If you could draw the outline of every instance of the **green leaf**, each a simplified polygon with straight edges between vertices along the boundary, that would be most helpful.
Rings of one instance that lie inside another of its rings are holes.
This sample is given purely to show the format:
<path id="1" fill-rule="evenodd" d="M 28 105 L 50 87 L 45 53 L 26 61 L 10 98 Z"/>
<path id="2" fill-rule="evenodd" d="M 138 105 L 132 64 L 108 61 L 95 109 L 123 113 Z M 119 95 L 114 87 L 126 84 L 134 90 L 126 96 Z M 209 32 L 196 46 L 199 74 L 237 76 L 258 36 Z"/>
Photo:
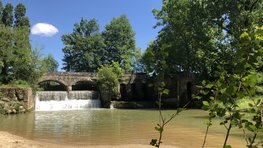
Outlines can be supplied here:
<path id="1" fill-rule="evenodd" d="M 161 132 L 163 131 L 163 128 L 159 126 L 157 127 L 156 125 L 155 129 L 156 131 Z"/>
<path id="2" fill-rule="evenodd" d="M 243 32 L 240 37 L 241 38 L 246 38 L 250 35 L 246 32 Z"/>
<path id="3" fill-rule="evenodd" d="M 210 105 L 208 101 L 202 101 L 203 105 L 205 106 L 209 106 Z"/>
<path id="4" fill-rule="evenodd" d="M 231 145 L 227 145 L 223 148 L 232 148 Z"/>
<path id="5" fill-rule="evenodd" d="M 193 94 L 192 97 L 194 99 L 200 100 L 201 98 L 201 97 Z"/>
<path id="6" fill-rule="evenodd" d="M 169 94 L 169 90 L 168 89 L 164 89 L 163 91 L 163 95 L 164 94 L 168 95 Z"/>
<path id="7" fill-rule="evenodd" d="M 227 89 L 226 88 L 222 88 L 221 90 L 220 88 L 220 93 L 223 93 L 221 94 L 225 93 Z"/>
<path id="8" fill-rule="evenodd" d="M 205 87 L 209 89 L 211 89 L 214 85 L 210 83 L 211 84 L 207 84 Z"/>
<path id="9" fill-rule="evenodd" d="M 204 79 L 202 82 L 201 82 L 204 87 L 206 83 L 206 82 Z"/>
<path id="10" fill-rule="evenodd" d="M 150 145 L 155 146 L 157 145 L 158 140 L 156 139 L 151 139 Z"/>
<path id="11" fill-rule="evenodd" d="M 165 86 L 165 82 L 161 82 L 160 85 L 160 87 L 164 87 Z"/>

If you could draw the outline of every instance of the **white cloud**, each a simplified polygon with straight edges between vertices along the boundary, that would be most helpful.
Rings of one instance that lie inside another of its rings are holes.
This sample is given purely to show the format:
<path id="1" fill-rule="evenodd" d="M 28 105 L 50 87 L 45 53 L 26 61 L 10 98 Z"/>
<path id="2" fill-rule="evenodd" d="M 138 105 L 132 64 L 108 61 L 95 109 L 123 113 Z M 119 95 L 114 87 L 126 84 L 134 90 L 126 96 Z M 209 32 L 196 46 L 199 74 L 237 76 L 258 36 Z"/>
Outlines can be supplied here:
<path id="1" fill-rule="evenodd" d="M 50 37 L 56 34 L 57 32 L 58 34 L 58 29 L 54 26 L 50 24 L 46 23 L 38 23 L 36 24 L 32 27 L 31 32 L 33 35 L 37 35 Z"/>

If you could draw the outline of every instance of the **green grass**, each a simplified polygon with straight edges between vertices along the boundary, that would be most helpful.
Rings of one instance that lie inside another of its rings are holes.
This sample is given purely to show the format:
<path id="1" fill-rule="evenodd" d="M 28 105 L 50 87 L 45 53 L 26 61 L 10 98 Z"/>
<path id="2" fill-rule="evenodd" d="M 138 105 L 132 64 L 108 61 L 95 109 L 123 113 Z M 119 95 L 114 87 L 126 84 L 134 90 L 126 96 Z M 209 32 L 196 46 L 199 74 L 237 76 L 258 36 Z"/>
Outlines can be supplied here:
<path id="1" fill-rule="evenodd" d="M 0 88 L 29 88 L 30 86 L 29 85 L 21 84 L 7 84 L 5 85 L 0 85 Z"/>
<path id="2" fill-rule="evenodd" d="M 259 99 L 262 103 L 263 99 L 263 96 L 257 96 L 250 98 L 251 97 L 246 97 L 240 100 L 238 100 L 238 105 L 239 107 L 237 108 L 241 109 L 245 109 L 249 108 L 249 104 L 251 103 L 254 104 L 254 100 L 256 103 Z"/>

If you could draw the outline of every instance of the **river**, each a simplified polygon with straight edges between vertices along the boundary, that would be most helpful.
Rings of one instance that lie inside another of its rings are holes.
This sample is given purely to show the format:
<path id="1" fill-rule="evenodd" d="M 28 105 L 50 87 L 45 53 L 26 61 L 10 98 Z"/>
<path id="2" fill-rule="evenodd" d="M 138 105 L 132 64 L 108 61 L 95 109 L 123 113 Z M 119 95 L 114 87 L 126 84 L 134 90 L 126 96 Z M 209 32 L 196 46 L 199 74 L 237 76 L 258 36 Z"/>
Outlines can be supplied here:
<path id="1" fill-rule="evenodd" d="M 42 141 L 51 143 L 82 146 L 87 145 L 112 145 L 135 144 L 148 144 L 152 138 L 158 138 L 158 133 L 153 129 L 159 120 L 158 115 L 158 111 L 154 110 L 130 110 L 108 109 L 87 109 L 89 110 L 51 111 L 46 112 L 42 111 L 29 113 L 20 115 L 0 116 L 1 125 L 0 130 L 5 131 L 24 137 L 28 139 Z M 172 145 L 186 148 L 189 147 L 201 147 L 206 126 L 205 123 L 207 115 L 207 112 L 200 110 L 185 110 L 178 116 L 165 128 L 164 132 L 163 143 L 168 145 Z M 217 123 L 212 126 L 208 136 L 207 147 L 222 147 L 225 130 L 223 126 L 218 126 L 218 121 L 215 122 Z M 229 140 L 233 147 L 245 147 L 245 143 L 240 132 L 235 129 Z M 174 110 L 167 110 L 163 112 L 166 116 L 175 112 Z"/>

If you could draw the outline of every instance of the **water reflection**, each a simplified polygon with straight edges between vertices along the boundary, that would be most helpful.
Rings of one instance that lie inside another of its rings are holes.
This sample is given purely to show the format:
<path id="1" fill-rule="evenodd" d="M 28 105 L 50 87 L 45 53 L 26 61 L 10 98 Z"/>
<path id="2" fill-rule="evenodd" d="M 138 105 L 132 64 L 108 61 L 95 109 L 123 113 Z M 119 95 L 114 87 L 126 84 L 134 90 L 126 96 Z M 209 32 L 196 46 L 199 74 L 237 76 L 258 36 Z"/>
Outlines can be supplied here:
<path id="1" fill-rule="evenodd" d="M 158 121 L 158 112 L 153 110 L 120 110 L 116 109 L 112 110 L 108 109 L 97 109 L 95 110 L 63 111 L 49 112 L 34 112 L 22 115 L 6 116 L 0 116 L 1 123 L 0 130 L 4 130 L 27 138 L 54 143 L 77 145 L 105 145 L 109 144 L 113 145 L 124 144 L 145 144 L 147 145 L 152 138 L 157 138 L 157 134 L 154 130 L 154 126 Z M 166 128 L 164 136 L 164 143 L 176 145 L 184 147 L 200 147 L 203 138 L 205 126 L 203 116 L 207 116 L 206 112 L 198 110 L 187 110 L 179 116 Z M 209 136 L 209 140 L 208 147 L 218 146 L 222 140 L 224 132 L 223 127 L 213 127 Z M 231 141 L 236 146 L 243 144 L 243 140 L 238 136 L 231 137 Z M 170 114 L 175 111 L 165 111 L 165 114 Z"/>

